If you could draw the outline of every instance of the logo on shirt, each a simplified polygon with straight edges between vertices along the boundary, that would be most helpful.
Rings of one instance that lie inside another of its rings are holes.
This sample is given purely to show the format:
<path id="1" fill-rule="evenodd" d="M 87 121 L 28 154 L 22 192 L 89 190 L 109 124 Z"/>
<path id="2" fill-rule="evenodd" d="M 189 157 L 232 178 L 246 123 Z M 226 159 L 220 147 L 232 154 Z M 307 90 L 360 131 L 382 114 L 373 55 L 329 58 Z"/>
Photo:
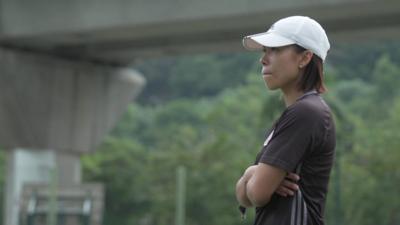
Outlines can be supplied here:
<path id="1" fill-rule="evenodd" d="M 270 134 L 265 141 L 263 146 L 265 146 L 263 147 L 267 146 L 271 139 L 273 135 L 274 131 L 274 129 Z"/>

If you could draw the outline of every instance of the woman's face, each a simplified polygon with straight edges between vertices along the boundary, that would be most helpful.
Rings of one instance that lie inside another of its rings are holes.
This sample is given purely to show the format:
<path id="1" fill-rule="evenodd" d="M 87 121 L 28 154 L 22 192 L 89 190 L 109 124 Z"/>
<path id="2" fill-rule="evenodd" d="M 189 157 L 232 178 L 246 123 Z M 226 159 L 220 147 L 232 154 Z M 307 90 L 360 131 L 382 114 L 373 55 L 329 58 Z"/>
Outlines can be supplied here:
<path id="1" fill-rule="evenodd" d="M 262 67 L 262 73 L 264 81 L 267 87 L 272 90 L 278 89 L 285 90 L 292 88 L 297 88 L 297 84 L 300 71 L 301 54 L 296 52 L 293 46 L 286 46 L 274 48 L 264 47 L 264 53 L 260 60 Z"/>

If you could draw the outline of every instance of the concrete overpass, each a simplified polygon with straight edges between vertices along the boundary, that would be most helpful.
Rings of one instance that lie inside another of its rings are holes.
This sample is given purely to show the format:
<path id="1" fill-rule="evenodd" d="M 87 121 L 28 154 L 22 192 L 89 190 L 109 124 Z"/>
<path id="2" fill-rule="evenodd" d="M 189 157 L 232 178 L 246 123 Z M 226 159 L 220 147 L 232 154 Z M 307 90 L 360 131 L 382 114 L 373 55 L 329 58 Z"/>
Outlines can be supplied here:
<path id="1" fill-rule="evenodd" d="M 184 53 L 193 53 L 211 51 L 241 50 L 241 37 L 250 33 L 265 31 L 272 22 L 284 16 L 298 14 L 312 16 L 322 23 L 332 41 L 350 40 L 363 41 L 380 38 L 400 38 L 400 2 L 396 0 L 293 0 L 204 0 L 200 1 L 188 0 L 149 1 L 141 0 L 87 1 L 39 0 L 33 1 L 11 0 L 3 0 L 1 7 L 1 29 L 0 42 L 2 46 L 45 52 L 57 55 L 116 64 L 125 64 L 146 57 Z"/>
<path id="2" fill-rule="evenodd" d="M 94 151 L 107 133 L 111 130 L 129 102 L 133 99 L 144 85 L 144 78 L 129 67 L 136 62 L 151 57 L 187 53 L 231 51 L 242 51 L 241 38 L 247 34 L 265 31 L 273 21 L 285 16 L 297 14 L 310 16 L 318 20 L 326 29 L 332 43 L 343 41 L 359 41 L 394 39 L 400 38 L 400 1 L 396 0 L 243 0 L 168 0 L 162 1 L 134 0 L 92 1 L 68 0 L 37 0 L 33 1 L 13 0 L 1 0 L 0 5 L 0 144 L 8 153 L 6 190 L 5 225 L 17 225 L 22 189 L 30 182 L 50 182 L 48 170 L 55 169 L 61 178 L 58 182 L 60 186 L 81 185 L 80 155 Z"/>

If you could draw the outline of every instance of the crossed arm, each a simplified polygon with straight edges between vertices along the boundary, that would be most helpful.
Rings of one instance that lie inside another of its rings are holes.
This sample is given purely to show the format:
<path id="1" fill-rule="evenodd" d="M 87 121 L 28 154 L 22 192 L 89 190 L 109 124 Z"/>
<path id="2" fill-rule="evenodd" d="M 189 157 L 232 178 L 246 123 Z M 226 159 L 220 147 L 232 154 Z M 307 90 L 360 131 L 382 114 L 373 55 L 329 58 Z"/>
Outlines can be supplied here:
<path id="1" fill-rule="evenodd" d="M 272 195 L 275 193 L 285 197 L 289 195 L 293 195 L 296 190 L 298 190 L 298 186 L 295 182 L 299 180 L 299 176 L 293 173 L 288 174 L 283 170 L 279 168 L 263 163 L 259 163 L 259 164 L 248 167 L 245 171 L 243 175 L 238 181 L 236 185 L 236 197 L 241 206 L 248 207 L 258 207 L 266 205 L 270 200 Z"/>

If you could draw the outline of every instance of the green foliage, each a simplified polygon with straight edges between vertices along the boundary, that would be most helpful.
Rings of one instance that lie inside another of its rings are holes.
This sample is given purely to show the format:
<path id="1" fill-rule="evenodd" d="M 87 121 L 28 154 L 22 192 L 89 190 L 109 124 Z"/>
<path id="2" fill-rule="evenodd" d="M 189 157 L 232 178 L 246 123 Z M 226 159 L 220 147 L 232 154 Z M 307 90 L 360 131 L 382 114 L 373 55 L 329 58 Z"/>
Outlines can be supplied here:
<path id="1" fill-rule="evenodd" d="M 374 42 L 354 43 L 343 43 L 336 46 L 332 46 L 331 52 L 329 54 L 327 60 L 337 71 L 338 80 L 352 80 L 356 78 L 360 79 L 367 82 L 371 82 L 374 76 L 371 72 L 374 68 L 375 64 L 382 54 L 387 54 L 393 61 L 398 62 L 400 61 L 400 43 L 397 41 L 378 41 Z"/>
<path id="2" fill-rule="evenodd" d="M 208 96 L 213 96 L 219 93 L 223 88 L 236 87 L 245 83 L 245 74 L 257 64 L 257 55 L 251 54 L 235 53 L 237 54 L 220 54 L 208 55 L 186 56 L 181 56 L 174 58 L 167 58 L 152 60 L 136 65 L 137 69 L 144 74 L 147 80 L 147 87 L 139 97 L 138 102 L 144 104 L 153 104 L 172 100 L 178 97 L 193 98 Z"/>
<path id="3" fill-rule="evenodd" d="M 203 55 L 191 58 L 169 59 L 150 63 L 148 67 L 143 66 L 141 71 L 147 71 L 153 81 L 143 99 L 153 104 L 132 104 L 121 121 L 97 152 L 82 158 L 85 180 L 103 182 L 106 187 L 105 225 L 115 224 L 164 225 L 174 224 L 176 168 L 181 165 L 187 167 L 186 222 L 191 225 L 212 224 L 218 225 L 233 224 L 243 224 L 239 218 L 234 192 L 235 183 L 245 168 L 253 162 L 264 138 L 264 133 L 279 116 L 284 107 L 279 93 L 266 91 L 262 79 L 259 75 L 253 62 L 257 60 L 255 55 L 234 55 L 232 59 L 227 55 Z M 326 210 L 327 224 L 352 224 L 356 225 L 381 224 L 394 225 L 400 223 L 400 188 L 400 167 L 398 163 L 400 156 L 400 134 L 398 130 L 400 119 L 399 66 L 395 64 L 400 52 L 392 43 L 390 52 L 387 47 L 361 48 L 359 53 L 342 48 L 342 58 L 334 54 L 327 68 L 326 78 L 330 91 L 324 96 L 335 115 L 337 134 L 337 151 L 335 167 L 332 174 Z M 245 224 L 249 224 L 253 216 L 252 212 Z M 381 55 L 382 49 L 390 53 Z"/>
<path id="4" fill-rule="evenodd" d="M 134 221 L 150 221 L 155 224 L 171 224 L 173 220 L 175 188 L 175 168 L 184 164 L 188 170 L 187 217 L 192 224 L 240 224 L 234 192 L 234 184 L 244 168 L 252 163 L 262 141 L 266 126 L 271 126 L 272 120 L 262 122 L 261 112 L 264 106 L 258 103 L 278 96 L 268 96 L 265 92 L 259 76 L 257 84 L 250 78 L 247 84 L 232 90 L 223 91 L 220 95 L 212 99 L 204 99 L 199 101 L 175 100 L 165 105 L 141 107 L 135 105 L 131 105 L 121 124 L 113 131 L 113 136 L 108 139 L 95 154 L 84 157 L 83 162 L 86 180 L 96 180 L 105 183 L 107 192 L 105 218 L 106 224 L 130 224 Z M 139 113 L 147 113 L 145 117 Z"/>
<path id="5" fill-rule="evenodd" d="M 398 163 L 400 156 L 398 149 L 400 145 L 398 127 L 400 116 L 400 96 L 395 85 L 399 83 L 398 76 L 400 68 L 391 61 L 387 55 L 384 55 L 374 64 L 372 82 L 370 83 L 358 80 L 344 81 L 337 84 L 335 88 L 336 95 L 341 105 L 339 106 L 343 111 L 341 119 L 337 121 L 338 128 L 337 165 L 340 164 L 340 180 L 332 180 L 331 185 L 331 190 L 340 192 L 339 201 L 333 198 L 338 196 L 332 193 L 328 200 L 328 221 L 332 224 L 337 224 L 337 214 L 334 204 L 340 203 L 343 224 L 398 224 L 400 220 L 399 216 L 400 202 L 396 196 L 400 195 L 398 187 L 400 183 L 399 175 L 400 167 Z M 334 169 L 333 177 L 335 178 L 338 168 Z M 338 183 L 340 187 L 335 187 Z"/>

